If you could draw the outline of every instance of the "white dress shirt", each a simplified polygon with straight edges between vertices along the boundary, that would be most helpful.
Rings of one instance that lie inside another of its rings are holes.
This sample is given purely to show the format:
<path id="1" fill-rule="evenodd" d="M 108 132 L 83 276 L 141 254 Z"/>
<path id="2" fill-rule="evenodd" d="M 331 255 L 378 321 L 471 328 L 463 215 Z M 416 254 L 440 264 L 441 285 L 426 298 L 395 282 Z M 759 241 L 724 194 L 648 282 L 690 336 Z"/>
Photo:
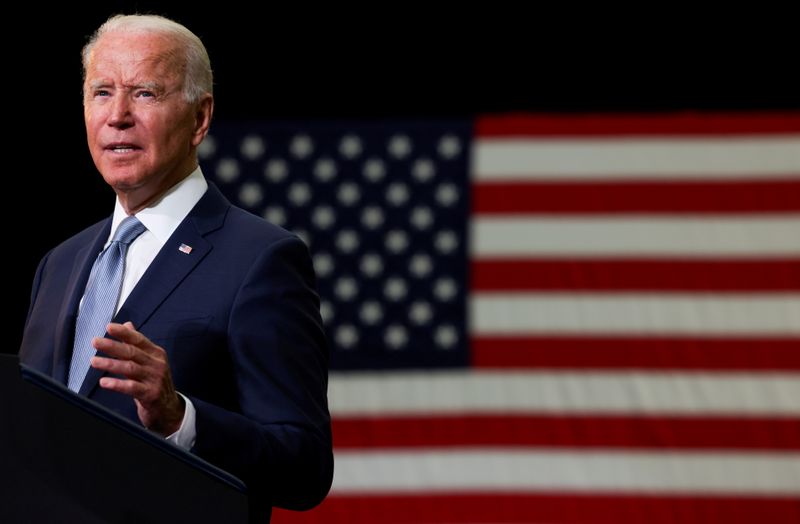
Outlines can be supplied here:
<path id="1" fill-rule="evenodd" d="M 207 190 L 208 185 L 199 167 L 186 178 L 174 186 L 158 201 L 134 215 L 148 229 L 137 237 L 129 247 L 126 255 L 123 281 L 120 295 L 116 308 L 117 313 L 124 302 L 163 246 Z M 181 426 L 178 431 L 167 437 L 167 440 L 188 451 L 194 444 L 196 435 L 195 418 L 195 409 L 190 400 L 181 394 L 185 402 L 185 411 Z M 117 199 L 115 206 L 110 234 L 105 246 L 109 245 L 119 224 L 128 216 Z"/>

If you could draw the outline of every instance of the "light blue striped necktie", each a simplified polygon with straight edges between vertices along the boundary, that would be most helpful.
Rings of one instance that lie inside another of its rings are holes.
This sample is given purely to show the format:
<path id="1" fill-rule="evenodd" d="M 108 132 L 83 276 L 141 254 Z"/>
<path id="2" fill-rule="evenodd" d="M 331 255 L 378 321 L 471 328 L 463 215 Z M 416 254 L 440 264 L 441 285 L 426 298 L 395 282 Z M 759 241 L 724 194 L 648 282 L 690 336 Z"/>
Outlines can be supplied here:
<path id="1" fill-rule="evenodd" d="M 77 319 L 73 351 L 68 380 L 68 388 L 78 392 L 90 366 L 90 360 L 97 353 L 90 341 L 95 337 L 105 336 L 107 325 L 114 316 L 122 285 L 127 250 L 129 246 L 146 228 L 135 216 L 129 216 L 121 222 L 110 245 L 101 252 L 93 265 Z"/>

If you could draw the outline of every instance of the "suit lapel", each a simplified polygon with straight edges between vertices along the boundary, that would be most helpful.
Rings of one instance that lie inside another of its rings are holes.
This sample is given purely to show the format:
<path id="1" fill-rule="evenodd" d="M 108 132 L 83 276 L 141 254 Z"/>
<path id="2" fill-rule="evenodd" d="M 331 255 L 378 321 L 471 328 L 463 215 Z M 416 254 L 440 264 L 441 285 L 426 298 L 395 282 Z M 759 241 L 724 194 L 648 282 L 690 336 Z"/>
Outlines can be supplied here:
<path id="1" fill-rule="evenodd" d="M 213 185 L 209 184 L 207 192 L 167 241 L 134 288 L 112 321 L 122 323 L 129 321 L 138 329 L 152 316 L 164 301 L 197 266 L 211 250 L 213 246 L 203 235 L 222 226 L 227 209 L 230 205 Z M 81 394 L 88 396 L 96 388 L 103 373 L 95 368 L 90 368 L 80 390 Z M 183 245 L 192 247 L 188 254 L 179 248 Z"/>
<path id="2" fill-rule="evenodd" d="M 67 285 L 59 316 L 56 323 L 53 358 L 53 378 L 61 383 L 66 384 L 71 355 L 78 309 L 94 262 L 108 238 L 111 225 L 111 217 L 101 224 L 97 233 L 89 244 L 77 252 Z"/>

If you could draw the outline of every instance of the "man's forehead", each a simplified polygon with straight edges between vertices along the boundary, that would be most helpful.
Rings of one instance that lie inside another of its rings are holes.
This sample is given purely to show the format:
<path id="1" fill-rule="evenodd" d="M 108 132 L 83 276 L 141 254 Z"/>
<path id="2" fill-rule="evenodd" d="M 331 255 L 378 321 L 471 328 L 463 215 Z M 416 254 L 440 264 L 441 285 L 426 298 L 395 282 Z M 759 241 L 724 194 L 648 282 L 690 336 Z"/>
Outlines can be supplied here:
<path id="1" fill-rule="evenodd" d="M 101 60 L 95 63 L 90 63 L 85 76 L 85 84 L 90 87 L 112 86 L 146 88 L 150 89 L 161 88 L 179 82 L 182 78 L 181 72 L 173 68 L 149 67 L 145 64 L 132 68 L 116 63 L 105 63 Z"/>
<path id="2" fill-rule="evenodd" d="M 175 49 L 178 45 L 177 39 L 172 35 L 161 32 L 145 30 L 115 30 L 106 33 L 99 37 L 95 44 L 95 48 L 100 48 L 112 45 L 121 45 L 127 48 L 155 47 Z"/>
<path id="3" fill-rule="evenodd" d="M 87 64 L 86 77 L 87 84 L 120 82 L 131 85 L 154 84 L 161 85 L 182 79 L 183 68 L 174 56 L 168 56 L 161 54 L 142 55 L 135 53 L 106 53 L 101 50 L 92 56 Z"/>
<path id="4" fill-rule="evenodd" d="M 119 87 L 134 89 L 141 89 L 160 90 L 166 88 L 163 82 L 156 80 L 139 80 L 133 79 L 131 80 L 122 82 Z M 92 89 L 117 85 L 117 81 L 113 78 L 100 76 L 101 77 L 89 78 L 87 77 L 86 83 L 88 87 Z"/>
<path id="5" fill-rule="evenodd" d="M 110 33 L 99 38 L 90 54 L 88 63 L 89 67 L 100 68 L 110 66 L 122 66 L 138 68 L 159 67 L 177 68 L 181 66 L 180 54 L 177 44 L 174 39 L 164 35 L 153 33 Z"/>

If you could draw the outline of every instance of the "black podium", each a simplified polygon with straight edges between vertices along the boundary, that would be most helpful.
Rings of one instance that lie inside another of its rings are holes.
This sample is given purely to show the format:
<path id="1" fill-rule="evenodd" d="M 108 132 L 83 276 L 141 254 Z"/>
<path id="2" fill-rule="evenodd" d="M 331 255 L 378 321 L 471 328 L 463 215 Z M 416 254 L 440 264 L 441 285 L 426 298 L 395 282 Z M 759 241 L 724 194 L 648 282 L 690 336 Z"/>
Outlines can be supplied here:
<path id="1" fill-rule="evenodd" d="M 0 523 L 72 522 L 89 523 L 151 523 L 207 522 L 244 523 L 248 521 L 248 506 L 245 486 L 241 481 L 193 455 L 182 450 L 99 405 L 75 394 L 60 384 L 32 370 L 20 367 L 16 355 L 0 355 Z"/>

